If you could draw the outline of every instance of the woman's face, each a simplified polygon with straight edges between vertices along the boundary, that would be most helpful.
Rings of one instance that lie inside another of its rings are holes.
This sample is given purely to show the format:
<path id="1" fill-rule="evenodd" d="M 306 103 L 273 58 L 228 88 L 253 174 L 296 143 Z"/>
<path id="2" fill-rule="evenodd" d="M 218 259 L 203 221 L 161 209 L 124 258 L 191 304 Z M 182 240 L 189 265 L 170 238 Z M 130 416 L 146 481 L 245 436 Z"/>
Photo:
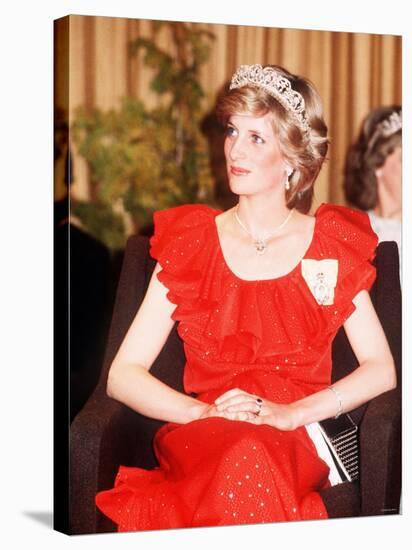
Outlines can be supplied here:
<path id="1" fill-rule="evenodd" d="M 227 124 L 224 147 L 229 183 L 232 192 L 239 195 L 247 195 L 264 193 L 279 188 L 284 188 L 286 165 L 280 150 L 278 141 L 274 133 L 271 121 L 271 116 L 268 112 L 265 116 L 258 117 L 241 114 L 231 116 Z"/>
<path id="2" fill-rule="evenodd" d="M 383 165 L 376 170 L 376 176 L 379 184 L 383 185 L 390 194 L 391 196 L 400 200 L 401 198 L 402 172 L 402 147 L 398 145 L 392 153 L 387 156 Z"/>

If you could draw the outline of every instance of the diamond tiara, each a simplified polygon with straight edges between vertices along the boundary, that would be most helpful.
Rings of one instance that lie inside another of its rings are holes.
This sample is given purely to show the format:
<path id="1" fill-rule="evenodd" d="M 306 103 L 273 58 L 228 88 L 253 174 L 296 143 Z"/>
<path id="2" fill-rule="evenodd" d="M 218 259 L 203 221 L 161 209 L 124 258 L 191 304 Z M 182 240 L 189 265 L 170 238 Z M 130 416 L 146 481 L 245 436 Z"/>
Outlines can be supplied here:
<path id="1" fill-rule="evenodd" d="M 402 129 L 402 118 L 401 113 L 392 110 L 391 114 L 384 119 L 379 123 L 377 125 L 374 131 L 367 147 L 368 152 L 372 150 L 374 146 L 378 139 L 382 138 L 387 138 L 391 136 L 397 132 Z"/>
<path id="2" fill-rule="evenodd" d="M 306 116 L 304 99 L 300 93 L 292 89 L 290 81 L 270 66 L 264 68 L 259 64 L 253 65 L 241 65 L 234 74 L 231 81 L 230 89 L 239 88 L 248 85 L 256 86 L 263 89 L 271 95 L 281 103 L 283 107 L 291 113 L 296 122 L 303 132 L 309 133 L 311 129 Z"/>
<path id="3" fill-rule="evenodd" d="M 393 134 L 402 129 L 402 119 L 401 114 L 394 110 L 391 114 L 378 125 L 380 132 L 383 137 L 388 137 Z"/>

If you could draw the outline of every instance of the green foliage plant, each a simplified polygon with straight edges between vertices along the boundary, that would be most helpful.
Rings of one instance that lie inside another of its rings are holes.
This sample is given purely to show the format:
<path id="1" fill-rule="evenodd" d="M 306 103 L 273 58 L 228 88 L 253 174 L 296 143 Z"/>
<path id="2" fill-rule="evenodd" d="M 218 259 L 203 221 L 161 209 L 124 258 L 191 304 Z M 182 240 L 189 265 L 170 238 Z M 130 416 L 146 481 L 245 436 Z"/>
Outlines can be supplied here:
<path id="1" fill-rule="evenodd" d="M 88 203 L 72 200 L 72 211 L 92 234 L 113 249 L 123 246 L 126 238 L 126 227 L 122 220 L 121 211 L 128 213 L 134 233 L 151 223 L 153 211 L 184 203 L 197 202 L 211 202 L 213 198 L 213 181 L 210 171 L 207 141 L 200 128 L 205 112 L 205 95 L 199 81 L 199 69 L 208 60 L 214 35 L 204 30 L 195 29 L 185 23 L 161 22 L 157 21 L 153 23 L 153 39 L 139 38 L 129 44 L 131 58 L 143 51 L 143 62 L 154 71 L 150 86 L 157 95 L 159 100 L 154 108 L 148 109 L 142 100 L 132 97 L 124 97 L 119 108 L 107 111 L 79 109 L 72 126 L 72 136 L 80 153 L 86 160 L 89 166 L 92 199 Z M 171 34 L 175 52 L 171 54 L 158 46 L 156 38 L 162 28 Z"/>

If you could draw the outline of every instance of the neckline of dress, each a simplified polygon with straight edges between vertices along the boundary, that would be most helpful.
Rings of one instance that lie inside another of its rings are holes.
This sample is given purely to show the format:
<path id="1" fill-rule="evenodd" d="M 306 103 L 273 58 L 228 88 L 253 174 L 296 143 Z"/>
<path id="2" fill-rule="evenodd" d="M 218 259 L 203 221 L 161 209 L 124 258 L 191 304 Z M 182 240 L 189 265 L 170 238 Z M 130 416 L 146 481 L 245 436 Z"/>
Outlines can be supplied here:
<path id="1" fill-rule="evenodd" d="M 310 242 L 303 255 L 295 266 L 286 274 L 275 277 L 264 279 L 245 279 L 237 275 L 228 264 L 224 255 L 222 246 L 221 245 L 218 227 L 216 221 L 216 217 L 224 211 L 222 209 L 214 212 L 212 222 L 217 243 L 218 252 L 226 269 L 234 278 L 242 283 L 257 283 L 276 282 L 291 277 L 295 272 L 299 270 L 302 262 L 307 256 L 314 245 L 315 239 L 317 233 L 318 217 L 317 215 L 318 211 L 314 214 L 315 221 Z"/>

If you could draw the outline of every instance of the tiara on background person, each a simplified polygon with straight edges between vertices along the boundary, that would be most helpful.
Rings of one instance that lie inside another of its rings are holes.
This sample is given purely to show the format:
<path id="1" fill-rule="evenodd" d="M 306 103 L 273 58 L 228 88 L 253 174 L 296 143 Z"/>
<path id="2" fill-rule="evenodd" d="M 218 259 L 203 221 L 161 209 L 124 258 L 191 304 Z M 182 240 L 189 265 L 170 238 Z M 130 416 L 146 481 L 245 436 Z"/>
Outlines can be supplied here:
<path id="1" fill-rule="evenodd" d="M 400 112 L 394 111 L 378 125 L 380 132 L 383 137 L 388 137 L 392 135 L 398 131 L 402 129 L 402 118 Z"/>
<path id="2" fill-rule="evenodd" d="M 389 116 L 388 116 L 380 122 L 377 125 L 374 131 L 367 147 L 367 151 L 371 151 L 378 139 L 382 138 L 387 138 L 391 136 L 402 129 L 402 118 L 401 114 L 397 111 L 392 111 Z"/>
<path id="3" fill-rule="evenodd" d="M 285 109 L 289 111 L 303 132 L 309 133 L 311 129 L 306 117 L 305 108 L 305 102 L 303 96 L 298 92 L 292 89 L 290 81 L 284 76 L 271 67 L 267 67 L 263 68 L 261 64 L 255 64 L 251 65 L 241 65 L 234 74 L 231 81 L 230 89 L 239 88 L 248 85 L 256 86 L 263 89 L 279 101 Z"/>

